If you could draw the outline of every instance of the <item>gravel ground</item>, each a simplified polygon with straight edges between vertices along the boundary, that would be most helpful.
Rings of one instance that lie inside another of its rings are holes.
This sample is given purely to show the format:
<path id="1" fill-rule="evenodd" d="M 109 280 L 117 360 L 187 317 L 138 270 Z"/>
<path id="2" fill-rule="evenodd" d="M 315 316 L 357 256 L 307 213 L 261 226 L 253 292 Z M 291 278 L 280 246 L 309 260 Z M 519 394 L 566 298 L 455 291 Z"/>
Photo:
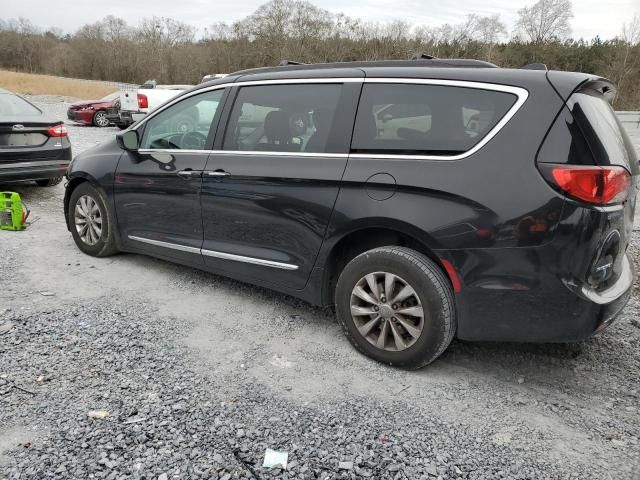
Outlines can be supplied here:
<path id="1" fill-rule="evenodd" d="M 25 232 L 0 234 L 0 478 L 147 479 L 387 478 L 392 479 L 637 479 L 640 466 L 640 294 L 637 288 L 623 316 L 606 332 L 580 344 L 540 345 L 455 342 L 439 361 L 422 371 L 409 372 L 388 368 L 362 357 L 346 342 L 330 311 L 314 308 L 295 299 L 195 270 L 136 255 L 94 259 L 78 252 L 62 219 L 63 186 L 47 189 L 23 185 L 11 187 L 21 193 L 33 212 L 32 225 Z M 113 135 L 118 130 L 68 125 L 76 154 Z M 289 452 L 287 470 L 262 468 L 265 448 Z M 62 115 L 67 105 L 52 97 L 34 99 L 46 110 Z M 640 232 L 635 232 L 631 251 L 637 270 L 640 266 Z"/>

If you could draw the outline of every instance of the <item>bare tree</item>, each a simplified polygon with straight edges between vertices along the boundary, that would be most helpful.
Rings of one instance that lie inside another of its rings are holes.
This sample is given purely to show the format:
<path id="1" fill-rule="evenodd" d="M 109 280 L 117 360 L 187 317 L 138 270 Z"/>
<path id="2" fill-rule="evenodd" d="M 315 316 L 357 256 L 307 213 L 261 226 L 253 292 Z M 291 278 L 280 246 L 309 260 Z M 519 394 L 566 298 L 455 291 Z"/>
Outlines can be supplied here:
<path id="1" fill-rule="evenodd" d="M 568 37 L 571 32 L 570 21 L 573 17 L 572 4 L 571 0 L 540 0 L 529 7 L 524 7 L 518 11 L 519 18 L 516 24 L 516 29 L 533 43 L 538 45 L 553 39 L 560 39 Z"/>
<path id="2" fill-rule="evenodd" d="M 611 59 L 609 67 L 610 77 L 616 85 L 619 91 L 624 90 L 629 79 L 637 69 L 639 62 L 637 51 L 640 46 L 640 14 L 637 14 L 628 22 L 623 23 L 620 36 L 615 40 L 617 47 L 615 54 Z M 620 96 L 618 95 L 615 101 L 616 105 L 620 103 Z"/>
<path id="3" fill-rule="evenodd" d="M 636 13 L 631 21 L 623 23 L 622 32 L 622 39 L 630 45 L 633 46 L 637 46 L 640 42 L 640 13 Z"/>
<path id="4" fill-rule="evenodd" d="M 506 36 L 507 32 L 505 24 L 500 19 L 499 14 L 477 18 L 476 30 L 477 40 L 484 45 L 486 50 L 485 57 L 487 61 L 491 61 L 494 47 L 501 37 Z"/>
<path id="5" fill-rule="evenodd" d="M 568 33 L 571 5 L 569 0 L 542 0 L 521 11 L 519 38 L 506 41 L 504 25 L 499 16 L 468 15 L 455 24 L 413 26 L 408 22 L 394 21 L 374 23 L 330 12 L 305 0 L 273 0 L 258 8 L 253 14 L 231 24 L 216 23 L 199 36 L 192 26 L 161 17 L 144 19 L 139 25 L 129 26 L 121 18 L 107 17 L 70 34 L 40 29 L 25 20 L 3 19 L 0 23 L 0 68 L 77 77 L 138 83 L 154 78 L 163 83 L 195 83 L 208 73 L 227 73 L 242 69 L 276 64 L 284 58 L 309 63 L 358 60 L 405 59 L 416 53 L 424 53 L 443 58 L 483 58 L 505 67 L 518 67 L 533 61 L 544 61 L 550 68 L 586 72 L 611 78 L 618 87 L 615 108 L 637 109 L 640 105 L 640 16 L 629 18 L 617 38 L 608 40 L 555 41 Z"/>

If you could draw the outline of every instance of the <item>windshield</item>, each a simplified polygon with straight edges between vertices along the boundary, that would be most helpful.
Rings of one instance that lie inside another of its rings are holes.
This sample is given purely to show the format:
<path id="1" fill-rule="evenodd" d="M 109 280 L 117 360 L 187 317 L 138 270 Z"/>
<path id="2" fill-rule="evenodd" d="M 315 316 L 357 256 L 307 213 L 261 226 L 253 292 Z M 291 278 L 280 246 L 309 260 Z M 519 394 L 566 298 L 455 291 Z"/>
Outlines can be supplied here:
<path id="1" fill-rule="evenodd" d="M 16 95 L 8 93 L 0 93 L 0 116 L 10 115 L 37 116 L 41 115 L 41 111 L 33 105 L 22 98 Z"/>

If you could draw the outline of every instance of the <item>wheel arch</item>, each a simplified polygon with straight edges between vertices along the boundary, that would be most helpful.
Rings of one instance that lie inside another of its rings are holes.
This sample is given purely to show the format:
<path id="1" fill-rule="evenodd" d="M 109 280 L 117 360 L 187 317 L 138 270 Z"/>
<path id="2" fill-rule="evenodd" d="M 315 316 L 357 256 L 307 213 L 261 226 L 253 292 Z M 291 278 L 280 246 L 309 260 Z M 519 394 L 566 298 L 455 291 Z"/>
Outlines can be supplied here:
<path id="1" fill-rule="evenodd" d="M 108 200 L 108 196 L 98 181 L 91 176 L 83 172 L 77 172 L 66 184 L 64 200 L 64 210 L 65 222 L 69 231 L 71 228 L 69 221 L 69 214 L 68 216 L 70 199 L 73 192 L 80 184 L 87 183 L 91 184 L 94 187 L 101 192 L 105 200 Z"/>
<path id="2" fill-rule="evenodd" d="M 374 248 L 385 246 L 400 246 L 410 248 L 423 254 L 433 261 L 443 272 L 455 292 L 457 279 L 449 261 L 436 253 L 436 241 L 412 225 L 405 224 L 395 221 L 384 223 L 376 219 L 367 219 L 353 226 L 339 236 L 335 236 L 327 247 L 324 259 L 319 264 L 324 266 L 322 284 L 322 301 L 324 305 L 333 305 L 334 296 L 336 283 L 341 271 L 347 263 L 358 255 Z"/>

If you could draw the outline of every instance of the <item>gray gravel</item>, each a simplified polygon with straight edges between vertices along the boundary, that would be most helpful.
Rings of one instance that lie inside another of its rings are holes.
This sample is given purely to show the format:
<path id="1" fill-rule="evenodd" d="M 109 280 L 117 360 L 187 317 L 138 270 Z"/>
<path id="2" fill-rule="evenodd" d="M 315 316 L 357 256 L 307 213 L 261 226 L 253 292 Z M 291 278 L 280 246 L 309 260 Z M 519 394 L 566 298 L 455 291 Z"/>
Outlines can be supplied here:
<path id="1" fill-rule="evenodd" d="M 330 311 L 314 308 L 291 298 L 195 270 L 132 254 L 96 260 L 78 252 L 62 220 L 62 186 L 49 189 L 15 185 L 33 211 L 33 223 L 26 232 L 0 232 L 0 474 L 0 478 L 121 479 L 243 478 L 536 479 L 637 479 L 640 466 L 640 294 L 637 288 L 623 316 L 609 330 L 583 343 L 567 345 L 478 344 L 455 342 L 438 362 L 416 373 L 384 367 L 357 354 L 345 340 Z M 69 126 L 76 153 L 113 135 L 118 129 Z M 262 468 L 265 448 L 289 452 L 288 470 Z M 53 98 L 37 99 L 43 108 L 60 114 L 67 106 Z M 631 250 L 636 266 L 640 268 L 640 232 L 635 232 Z M 106 418 L 89 418 L 88 411 L 107 411 Z"/>

